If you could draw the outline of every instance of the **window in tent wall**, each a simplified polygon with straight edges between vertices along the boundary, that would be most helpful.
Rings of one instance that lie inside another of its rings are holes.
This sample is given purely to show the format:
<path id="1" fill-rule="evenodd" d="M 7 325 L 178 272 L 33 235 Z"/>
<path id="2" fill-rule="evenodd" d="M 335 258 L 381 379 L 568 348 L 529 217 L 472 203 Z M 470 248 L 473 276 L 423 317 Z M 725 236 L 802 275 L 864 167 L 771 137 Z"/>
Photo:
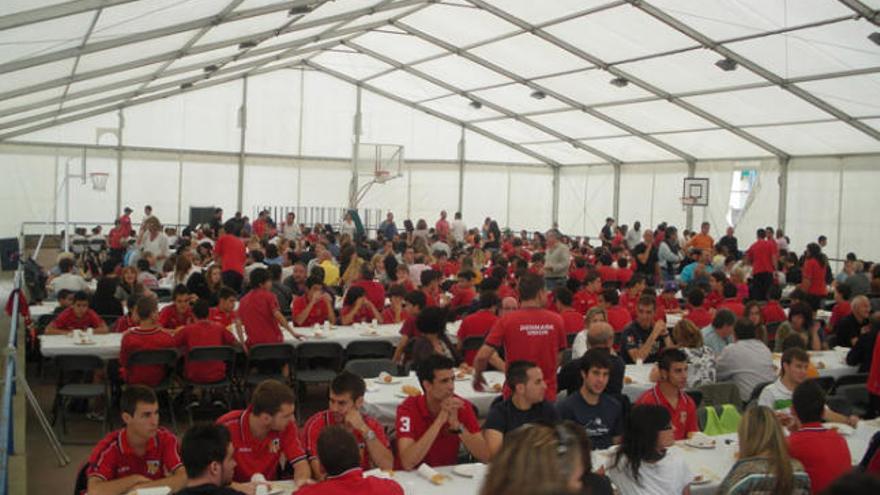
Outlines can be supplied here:
<path id="1" fill-rule="evenodd" d="M 732 171 L 728 210 L 725 218 L 728 226 L 736 227 L 748 208 L 752 205 L 753 191 L 757 190 L 759 183 L 759 171 L 755 168 L 743 168 Z"/>

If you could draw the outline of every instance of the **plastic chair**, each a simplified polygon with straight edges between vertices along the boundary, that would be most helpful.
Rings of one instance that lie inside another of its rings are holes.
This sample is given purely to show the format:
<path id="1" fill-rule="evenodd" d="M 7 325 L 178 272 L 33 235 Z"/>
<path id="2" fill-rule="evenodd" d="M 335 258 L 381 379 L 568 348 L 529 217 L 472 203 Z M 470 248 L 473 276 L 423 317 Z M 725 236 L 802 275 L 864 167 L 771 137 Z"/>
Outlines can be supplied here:
<path id="1" fill-rule="evenodd" d="M 694 402 L 696 407 L 700 407 L 703 398 L 703 394 L 700 390 L 692 389 L 686 389 L 684 392 L 692 398 Z"/>
<path id="2" fill-rule="evenodd" d="M 179 355 L 175 349 L 148 349 L 134 352 L 128 359 L 127 367 L 130 368 L 138 366 L 160 366 L 164 367 L 165 374 L 161 382 L 152 388 L 161 402 L 163 397 L 167 404 L 173 428 L 177 430 L 176 418 L 172 398 L 172 390 L 173 386 L 172 379 Z"/>
<path id="3" fill-rule="evenodd" d="M 830 376 L 819 376 L 810 380 L 815 380 L 820 386 L 826 394 L 829 394 L 834 387 L 835 383 L 835 379 Z"/>
<path id="4" fill-rule="evenodd" d="M 396 364 L 389 359 L 354 359 L 346 362 L 344 369 L 365 379 L 374 378 L 378 377 L 380 373 L 385 372 L 394 375 L 398 375 L 398 369 Z"/>
<path id="5" fill-rule="evenodd" d="M 230 346 L 203 346 L 192 348 L 186 356 L 186 363 L 196 363 L 223 362 L 225 365 L 225 374 L 223 378 L 217 381 L 211 382 L 196 382 L 188 379 L 184 379 L 184 383 L 195 390 L 200 389 L 213 392 L 217 390 L 221 391 L 226 401 L 226 405 L 231 408 L 233 398 L 234 382 L 234 369 L 236 358 L 236 349 Z M 189 419 L 189 423 L 193 425 L 192 408 L 187 408 Z"/>
<path id="6" fill-rule="evenodd" d="M 102 320 L 104 321 L 108 328 L 112 329 L 117 320 L 122 316 L 120 315 L 99 315 Z"/>
<path id="7" fill-rule="evenodd" d="M 742 409 L 742 402 L 739 395 L 739 390 L 735 383 L 731 382 L 719 382 L 717 383 L 701 385 L 698 389 L 703 395 L 702 406 L 721 406 L 725 404 L 731 404 L 738 409 Z"/>
<path id="8" fill-rule="evenodd" d="M 76 399 L 83 400 L 104 398 L 104 420 L 102 424 L 102 433 L 106 433 L 108 429 L 109 403 L 109 396 L 106 383 L 91 383 L 91 378 L 96 371 L 102 371 L 106 368 L 104 362 L 99 356 L 85 355 L 60 355 L 55 357 L 56 366 L 58 373 L 55 397 L 53 401 L 53 412 L 52 425 L 59 419 L 61 424 L 61 430 L 58 435 L 60 442 L 65 443 L 91 445 L 94 441 L 76 442 L 65 442 L 64 436 L 67 432 L 67 418 L 66 413 L 71 401 Z"/>
<path id="9" fill-rule="evenodd" d="M 281 343 L 279 344 L 259 344 L 248 347 L 247 359 L 244 383 L 245 387 L 254 387 L 266 379 L 275 379 L 285 383 L 289 382 L 289 379 L 284 377 L 282 371 L 283 366 L 293 363 L 296 351 L 294 347 L 288 344 Z"/>
<path id="10" fill-rule="evenodd" d="M 840 377 L 836 382 L 833 389 L 832 395 L 828 397 L 829 407 L 839 412 L 845 412 L 840 409 L 848 409 L 849 414 L 854 414 L 862 417 L 870 408 L 870 400 L 866 385 L 867 381 L 867 373 L 859 373 L 861 374 L 848 375 Z"/>
<path id="11" fill-rule="evenodd" d="M 356 340 L 349 343 L 345 350 L 345 360 L 362 359 L 381 359 L 386 358 L 390 359 L 394 353 L 394 347 L 390 342 L 383 340 Z"/>
<path id="12" fill-rule="evenodd" d="M 297 388 L 297 402 L 301 401 L 306 392 L 309 385 L 331 382 L 341 369 L 344 353 L 340 344 L 333 342 L 307 342 L 297 346 L 296 371 L 294 378 L 294 383 Z M 299 403 L 296 410 L 300 410 Z"/>
<path id="13" fill-rule="evenodd" d="M 868 377 L 868 373 L 858 373 L 856 374 L 846 375 L 840 377 L 836 380 L 835 385 L 830 394 L 836 394 L 838 389 L 843 386 L 858 385 L 866 385 Z"/>
<path id="14" fill-rule="evenodd" d="M 746 406 L 756 404 L 760 395 L 764 388 L 774 382 L 771 381 L 767 381 L 769 382 L 760 383 L 753 389 L 749 399 L 746 404 Z"/>

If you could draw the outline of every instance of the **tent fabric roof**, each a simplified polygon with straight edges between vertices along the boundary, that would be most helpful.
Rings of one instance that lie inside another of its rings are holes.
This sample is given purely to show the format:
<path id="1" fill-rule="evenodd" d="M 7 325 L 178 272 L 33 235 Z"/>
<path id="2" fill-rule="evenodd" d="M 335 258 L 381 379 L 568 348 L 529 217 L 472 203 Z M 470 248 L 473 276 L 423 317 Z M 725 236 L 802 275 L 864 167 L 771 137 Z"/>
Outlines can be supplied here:
<path id="1" fill-rule="evenodd" d="M 292 0 L 8 0 L 0 6 L 0 140 L 253 75 L 299 66 L 318 70 L 493 139 L 552 166 L 629 162 L 650 159 L 694 160 L 722 158 L 880 152 L 880 41 L 880 0 L 623 0 Z M 736 70 L 723 70 L 716 64 L 723 59 Z"/>

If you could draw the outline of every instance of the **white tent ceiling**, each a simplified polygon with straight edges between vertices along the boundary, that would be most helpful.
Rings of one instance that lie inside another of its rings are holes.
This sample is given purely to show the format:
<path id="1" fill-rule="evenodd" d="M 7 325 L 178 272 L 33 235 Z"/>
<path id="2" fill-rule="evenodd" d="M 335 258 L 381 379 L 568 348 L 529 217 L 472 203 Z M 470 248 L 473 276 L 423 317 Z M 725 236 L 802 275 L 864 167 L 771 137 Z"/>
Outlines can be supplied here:
<path id="1" fill-rule="evenodd" d="M 13 139 L 39 130 L 249 76 L 299 66 L 321 71 L 485 136 L 553 166 L 638 161 L 646 157 L 689 161 L 717 158 L 880 152 L 880 27 L 879 0 L 451 0 L 435 1 L 417 0 L 7 0 L 0 5 L 0 140 Z M 738 67 L 726 72 L 715 64 L 725 58 Z"/>

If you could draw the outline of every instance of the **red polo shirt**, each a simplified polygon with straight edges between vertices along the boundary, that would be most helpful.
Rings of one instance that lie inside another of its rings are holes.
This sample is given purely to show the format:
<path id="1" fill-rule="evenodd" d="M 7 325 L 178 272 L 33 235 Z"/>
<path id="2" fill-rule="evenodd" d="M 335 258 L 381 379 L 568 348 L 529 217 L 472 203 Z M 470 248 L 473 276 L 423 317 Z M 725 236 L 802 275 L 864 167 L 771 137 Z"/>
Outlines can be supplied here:
<path id="1" fill-rule="evenodd" d="M 396 425 L 397 439 L 408 438 L 417 441 L 423 436 L 435 419 L 428 409 L 426 396 L 423 394 L 418 396 L 405 399 L 397 408 Z M 450 429 L 443 427 L 422 461 L 433 467 L 456 464 L 459 448 L 461 441 L 458 435 L 449 431 Z M 458 418 L 462 426 L 470 433 L 476 433 L 481 431 L 471 403 L 466 400 L 456 396 L 465 403 L 458 411 Z"/>
<path id="2" fill-rule="evenodd" d="M 768 301 L 766 305 L 761 310 L 763 320 L 765 324 L 786 321 L 787 317 L 781 305 L 778 301 Z"/>
<path id="3" fill-rule="evenodd" d="M 450 302 L 450 307 L 453 308 L 466 307 L 470 305 L 476 297 L 476 291 L 472 288 L 463 289 L 455 285 L 450 289 L 453 296 Z"/>
<path id="4" fill-rule="evenodd" d="M 617 305 L 606 309 L 608 322 L 612 327 L 615 332 L 621 332 L 632 320 L 632 316 L 628 310 L 624 306 Z"/>
<path id="5" fill-rule="evenodd" d="M 560 314 L 563 320 L 565 333 L 566 335 L 575 334 L 583 330 L 585 326 L 584 317 L 581 313 L 572 309 L 561 311 Z"/>
<path id="6" fill-rule="evenodd" d="M 585 288 L 574 294 L 573 303 L 572 305 L 575 310 L 584 315 L 593 307 L 599 304 L 598 294 L 591 292 Z"/>
<path id="7" fill-rule="evenodd" d="M 282 333 L 273 313 L 279 309 L 277 299 L 272 292 L 261 288 L 250 290 L 241 300 L 238 309 L 239 316 L 245 328 L 246 337 L 248 346 L 269 343 L 279 343 L 283 341 Z"/>
<path id="8" fill-rule="evenodd" d="M 161 365 L 143 365 L 128 367 L 128 360 L 133 353 L 143 350 L 164 349 L 172 349 L 176 347 L 174 339 L 170 334 L 161 328 L 144 329 L 140 327 L 134 327 L 125 332 L 122 338 L 119 352 L 120 370 L 123 380 L 130 384 L 141 384 L 154 387 L 160 383 L 165 377 L 165 367 Z"/>
<path id="9" fill-rule="evenodd" d="M 119 228 L 121 232 L 122 237 L 129 237 L 132 232 L 132 226 L 131 219 L 129 215 L 123 215 L 119 217 L 120 224 Z"/>
<path id="10" fill-rule="evenodd" d="M 688 433 L 698 431 L 698 427 L 695 402 L 684 392 L 679 390 L 679 396 L 677 404 L 674 409 L 660 390 L 658 383 L 650 390 L 643 393 L 636 402 L 636 405 L 659 405 L 664 407 L 668 410 L 670 414 L 676 440 L 687 439 Z"/>
<path id="11" fill-rule="evenodd" d="M 372 310 L 365 304 L 363 304 L 355 315 L 353 316 L 352 323 L 370 322 L 374 317 Z M 341 312 L 341 316 L 346 316 L 351 313 L 355 306 L 343 306 Z"/>
<path id="12" fill-rule="evenodd" d="M 271 431 L 262 439 L 253 438 L 249 425 L 249 419 L 251 412 L 250 406 L 248 409 L 231 411 L 218 418 L 217 423 L 227 427 L 234 449 L 234 458 L 237 464 L 235 468 L 234 481 L 239 482 L 248 482 L 253 474 L 260 473 L 268 480 L 278 480 L 278 472 L 282 456 L 286 462 L 292 465 L 306 460 L 306 455 L 301 445 L 295 421 L 291 421 L 282 432 Z"/>
<path id="13" fill-rule="evenodd" d="M 665 320 L 665 315 L 671 312 L 681 311 L 681 307 L 678 300 L 675 298 L 667 299 L 661 295 L 656 298 L 656 307 L 658 313 L 662 313 Z"/>
<path id="14" fill-rule="evenodd" d="M 457 332 L 457 342 L 463 342 L 465 338 L 473 336 L 485 337 L 498 318 L 491 309 L 483 309 L 469 315 L 463 319 Z M 471 366 L 477 353 L 475 349 L 471 351 L 465 351 L 464 356 L 464 361 Z"/>
<path id="15" fill-rule="evenodd" d="M 851 455 L 847 442 L 838 432 L 824 428 L 821 423 L 806 423 L 799 430 L 792 433 L 788 438 L 789 452 L 791 456 L 801 462 L 810 479 L 812 492 L 817 493 L 821 492 L 834 480 L 850 471 L 852 467 Z"/>
<path id="16" fill-rule="evenodd" d="M 808 258 L 804 263 L 802 276 L 806 279 L 809 278 L 810 282 L 807 293 L 811 295 L 820 296 L 824 297 L 827 293 L 827 289 L 825 279 L 826 268 L 819 264 L 819 262 L 814 258 Z"/>
<path id="17" fill-rule="evenodd" d="M 850 301 L 840 301 L 842 302 L 836 303 L 832 309 L 832 313 L 829 322 L 829 326 L 832 330 L 840 320 L 844 317 L 852 313 Z"/>
<path id="18" fill-rule="evenodd" d="M 133 451 L 129 443 L 125 428 L 108 433 L 93 449 L 86 468 L 86 476 L 98 478 L 105 481 L 110 481 L 132 475 L 141 475 L 152 480 L 157 480 L 171 475 L 176 470 L 182 467 L 182 463 L 178 453 L 178 444 L 176 436 L 166 429 L 160 427 L 154 437 L 148 440 L 144 456 L 139 456 Z"/>
<path id="19" fill-rule="evenodd" d="M 328 476 L 324 481 L 310 485 L 306 485 L 298 489 L 296 493 L 300 495 L 334 495 L 347 494 L 370 495 L 404 495 L 404 491 L 396 481 L 389 479 L 384 479 L 372 476 L 364 476 L 362 468 L 354 468 L 334 476 Z"/>
<path id="20" fill-rule="evenodd" d="M 706 295 L 704 301 L 704 305 L 709 308 L 717 308 L 724 301 L 724 297 L 721 293 L 714 291 L 709 291 Z"/>
<path id="21" fill-rule="evenodd" d="M 511 287 L 506 283 L 502 283 L 497 290 L 497 294 L 500 300 L 502 300 L 507 297 L 511 297 L 519 301 L 519 296 L 516 290 Z"/>
<path id="22" fill-rule="evenodd" d="M 385 307 L 385 290 L 381 283 L 371 280 L 357 280 L 351 284 L 351 287 L 361 287 L 364 289 L 366 298 L 380 311 Z"/>
<path id="23" fill-rule="evenodd" d="M 176 346 L 184 351 L 186 357 L 184 375 L 188 380 L 199 383 L 210 383 L 222 380 L 226 373 L 226 364 L 222 361 L 209 361 L 189 362 L 188 357 L 189 352 L 195 347 L 218 346 L 231 346 L 236 343 L 236 339 L 226 328 L 208 320 L 200 320 L 185 326 L 175 334 L 174 339 Z"/>
<path id="24" fill-rule="evenodd" d="M 214 308 L 210 308 L 209 313 L 208 320 L 218 324 L 223 327 L 227 328 L 231 325 L 233 325 L 238 316 L 236 311 L 225 312 L 216 307 L 212 307 Z"/>
<path id="25" fill-rule="evenodd" d="M 178 312 L 175 304 L 170 304 L 162 309 L 159 313 L 158 322 L 161 327 L 169 329 L 176 329 L 191 323 L 195 321 L 191 308 L 187 307 L 186 311 L 182 314 Z"/>
<path id="26" fill-rule="evenodd" d="M 612 282 L 617 281 L 617 269 L 609 265 L 599 265 L 596 270 L 602 282 Z"/>
<path id="27" fill-rule="evenodd" d="M 113 333 L 123 333 L 131 328 L 137 326 L 137 323 L 132 319 L 130 315 L 124 315 L 117 319 L 112 329 Z"/>
<path id="28" fill-rule="evenodd" d="M 318 438 L 321 432 L 325 427 L 338 424 L 345 425 L 344 421 L 337 422 L 334 415 L 328 410 L 317 412 L 307 420 L 303 427 L 303 436 L 304 448 L 309 460 L 318 459 Z M 385 433 L 383 426 L 370 416 L 362 415 L 363 419 L 366 425 L 375 433 L 376 437 L 386 448 L 390 448 L 390 444 Z M 352 431 L 357 441 L 360 454 L 361 464 L 362 468 L 368 470 L 374 467 L 366 447 L 366 443 L 360 431 Z"/>
<path id="29" fill-rule="evenodd" d="M 395 316 L 395 313 L 393 307 L 387 307 L 382 312 L 382 323 L 387 324 L 401 323 L 406 317 L 406 312 L 401 309 L 399 321 Z"/>
<path id="30" fill-rule="evenodd" d="M 746 252 L 746 256 L 752 261 L 752 274 L 769 273 L 776 271 L 772 261 L 774 255 L 778 252 L 778 245 L 773 241 L 765 239 L 759 239 L 750 246 Z"/>
<path id="31" fill-rule="evenodd" d="M 244 276 L 244 268 L 247 256 L 245 246 L 241 239 L 235 236 L 228 234 L 224 234 L 219 238 L 215 244 L 213 252 L 221 258 L 221 271 L 234 271 Z"/>
<path id="32" fill-rule="evenodd" d="M 711 324 L 713 317 L 711 313 L 703 307 L 699 307 L 695 308 L 691 308 L 685 317 L 687 319 L 694 323 L 698 328 L 702 328 L 707 326 Z"/>
<path id="33" fill-rule="evenodd" d="M 437 299 L 434 294 L 430 291 L 425 289 L 421 289 L 422 293 L 425 295 L 426 301 L 425 307 L 432 307 L 437 306 Z"/>
<path id="34" fill-rule="evenodd" d="M 619 268 L 617 270 L 616 278 L 623 286 L 627 283 L 632 279 L 633 275 L 633 271 L 628 267 L 623 269 Z"/>
<path id="35" fill-rule="evenodd" d="M 88 308 L 82 317 L 77 317 L 72 307 L 68 307 L 59 314 L 52 323 L 54 327 L 60 330 L 68 330 L 94 328 L 101 326 L 104 322 L 96 312 Z"/>
<path id="36" fill-rule="evenodd" d="M 743 304 L 736 298 L 732 298 L 728 299 L 724 299 L 721 303 L 718 304 L 717 309 L 727 309 L 731 311 L 738 317 L 743 317 L 745 309 Z"/>
<path id="37" fill-rule="evenodd" d="M 541 308 L 523 308 L 504 315 L 498 319 L 488 334 L 485 342 L 491 346 L 504 348 L 506 361 L 511 362 L 519 360 L 525 360 L 533 362 L 541 368 L 548 386 L 545 395 L 546 400 L 555 401 L 557 389 L 557 382 L 558 352 L 567 347 L 564 321 L 560 315 Z"/>
<path id="38" fill-rule="evenodd" d="M 411 339 L 421 335 L 421 332 L 417 329 L 415 316 L 407 316 L 402 325 L 400 330 L 400 334 L 407 337 Z"/>
<path id="39" fill-rule="evenodd" d="M 122 243 L 123 235 L 123 231 L 121 227 L 117 227 L 111 229 L 108 235 L 108 244 L 110 249 L 121 249 L 124 247 Z"/>
<path id="40" fill-rule="evenodd" d="M 317 323 L 322 323 L 330 318 L 326 302 L 320 300 L 313 305 L 307 317 L 301 325 L 296 325 L 295 320 L 294 321 L 295 326 L 310 327 Z M 308 305 L 307 295 L 295 297 L 292 304 L 291 311 L 294 318 L 302 313 Z"/>

